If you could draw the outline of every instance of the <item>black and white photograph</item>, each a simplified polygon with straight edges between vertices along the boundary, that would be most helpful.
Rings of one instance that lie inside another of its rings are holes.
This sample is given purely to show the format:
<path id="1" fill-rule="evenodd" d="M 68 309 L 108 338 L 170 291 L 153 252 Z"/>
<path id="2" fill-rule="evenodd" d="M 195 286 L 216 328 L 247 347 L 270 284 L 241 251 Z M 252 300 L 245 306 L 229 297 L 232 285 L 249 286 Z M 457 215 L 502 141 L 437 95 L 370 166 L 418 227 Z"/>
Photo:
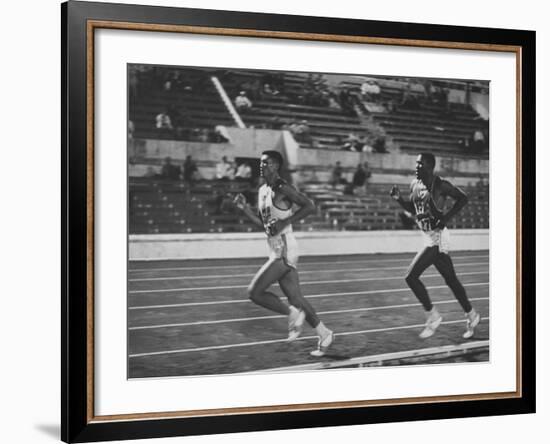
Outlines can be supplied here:
<path id="1" fill-rule="evenodd" d="M 484 79 L 409 77 L 366 73 L 310 72 L 128 63 L 127 68 L 127 189 L 128 215 L 127 322 L 127 375 L 129 379 L 288 372 L 392 366 L 431 366 L 491 362 L 489 253 L 490 239 L 490 158 L 489 154 L 490 82 Z"/>

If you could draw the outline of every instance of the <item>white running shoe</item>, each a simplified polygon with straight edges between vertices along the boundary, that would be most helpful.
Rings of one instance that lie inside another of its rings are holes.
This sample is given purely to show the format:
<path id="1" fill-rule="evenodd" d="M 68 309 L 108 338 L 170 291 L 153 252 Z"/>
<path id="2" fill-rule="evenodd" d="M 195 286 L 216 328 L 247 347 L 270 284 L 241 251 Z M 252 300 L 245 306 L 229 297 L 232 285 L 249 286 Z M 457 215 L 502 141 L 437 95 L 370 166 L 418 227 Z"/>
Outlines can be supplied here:
<path id="1" fill-rule="evenodd" d="M 305 318 L 305 312 L 302 310 L 291 310 L 291 311 L 288 317 L 288 328 L 289 332 L 287 340 L 289 342 L 296 340 L 301 334 Z"/>
<path id="2" fill-rule="evenodd" d="M 324 356 L 333 342 L 335 336 L 333 332 L 329 331 L 327 335 L 323 338 L 319 337 L 319 340 L 317 349 L 310 352 L 310 355 L 314 357 L 320 357 Z"/>
<path id="3" fill-rule="evenodd" d="M 468 339 L 474 336 L 474 332 L 475 328 L 479 323 L 481 318 L 479 314 L 473 309 L 472 308 L 471 314 L 466 314 L 467 322 L 466 331 L 463 335 L 463 339 Z"/>
<path id="4" fill-rule="evenodd" d="M 419 334 L 419 338 L 426 339 L 432 336 L 441 323 L 443 318 L 439 313 L 434 307 L 431 313 L 429 313 L 425 326 L 424 330 Z"/>

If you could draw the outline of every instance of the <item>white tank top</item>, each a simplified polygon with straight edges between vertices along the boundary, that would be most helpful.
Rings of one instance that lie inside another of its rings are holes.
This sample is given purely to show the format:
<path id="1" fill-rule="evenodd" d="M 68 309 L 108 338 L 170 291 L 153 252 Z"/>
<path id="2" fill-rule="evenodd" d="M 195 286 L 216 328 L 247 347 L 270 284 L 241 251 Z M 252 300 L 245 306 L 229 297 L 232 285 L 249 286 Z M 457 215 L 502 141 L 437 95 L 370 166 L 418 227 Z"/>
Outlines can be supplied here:
<path id="1" fill-rule="evenodd" d="M 276 206 L 273 201 L 275 193 L 269 185 L 265 184 L 260 187 L 258 194 L 258 209 L 265 228 L 269 222 L 273 220 L 286 219 L 292 215 L 292 209 L 281 209 Z M 292 227 L 289 223 L 279 234 L 279 235 L 292 232 Z"/>

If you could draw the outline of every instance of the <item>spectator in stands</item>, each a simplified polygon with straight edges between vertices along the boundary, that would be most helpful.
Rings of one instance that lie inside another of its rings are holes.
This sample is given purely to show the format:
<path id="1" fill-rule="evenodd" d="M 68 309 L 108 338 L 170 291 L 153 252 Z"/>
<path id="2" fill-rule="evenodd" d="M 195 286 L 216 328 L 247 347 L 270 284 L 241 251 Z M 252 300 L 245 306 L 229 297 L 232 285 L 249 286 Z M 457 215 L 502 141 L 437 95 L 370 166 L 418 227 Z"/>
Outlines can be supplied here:
<path id="1" fill-rule="evenodd" d="M 353 106 L 352 99 L 350 93 L 348 89 L 344 87 L 340 90 L 339 97 L 339 103 L 341 108 L 344 113 L 350 115 L 354 115 L 355 111 Z"/>
<path id="2" fill-rule="evenodd" d="M 360 136 L 353 132 L 351 132 L 344 141 L 344 143 L 341 148 L 343 150 L 358 152 L 362 151 L 366 141 L 365 138 Z"/>
<path id="3" fill-rule="evenodd" d="M 292 124 L 290 129 L 296 141 L 301 144 L 305 144 L 312 145 L 312 139 L 309 126 L 307 120 L 303 120 Z"/>
<path id="4" fill-rule="evenodd" d="M 337 161 L 335 166 L 332 172 L 331 183 L 333 187 L 336 187 L 336 185 L 341 184 L 345 184 L 347 183 L 346 179 L 342 177 L 343 172 L 343 168 L 341 166 L 341 162 Z"/>
<path id="5" fill-rule="evenodd" d="M 383 153 L 387 152 L 386 146 L 386 142 L 387 138 L 386 133 L 382 127 L 378 125 L 376 125 L 370 128 L 371 133 L 370 140 L 370 144 L 372 147 L 374 152 Z"/>
<path id="6" fill-rule="evenodd" d="M 367 178 L 366 173 L 361 163 L 359 163 L 353 176 L 352 183 L 354 189 L 354 193 L 356 188 L 360 188 L 364 186 Z"/>
<path id="7" fill-rule="evenodd" d="M 250 164 L 247 162 L 242 162 L 238 167 L 235 174 L 235 180 L 240 181 L 250 181 L 252 177 L 252 170 Z"/>
<path id="8" fill-rule="evenodd" d="M 231 162 L 229 162 L 226 156 L 223 156 L 221 161 L 216 165 L 216 178 L 220 180 L 225 180 L 223 181 L 231 180 L 233 176 L 233 170 Z"/>
<path id="9" fill-rule="evenodd" d="M 155 119 L 156 121 L 155 126 L 160 135 L 172 135 L 173 131 L 173 127 L 171 118 L 169 114 L 168 115 L 168 110 L 164 110 L 164 111 L 158 114 Z"/>
<path id="10" fill-rule="evenodd" d="M 472 137 L 473 145 L 472 147 L 474 151 L 480 152 L 481 151 L 486 147 L 485 137 L 481 129 L 476 129 L 473 133 Z"/>
<path id="11" fill-rule="evenodd" d="M 248 97 L 247 96 L 245 91 L 240 91 L 240 94 L 236 97 L 234 102 L 238 112 L 246 112 L 252 108 L 252 103 Z"/>
<path id="12" fill-rule="evenodd" d="M 337 98 L 336 94 L 332 91 L 328 91 L 327 94 L 327 106 L 332 109 L 341 110 L 341 107 L 337 100 Z"/>
<path id="13" fill-rule="evenodd" d="M 180 178 L 180 170 L 179 166 L 173 164 L 170 157 L 166 157 L 162 166 L 161 171 L 161 178 L 171 180 L 176 180 Z"/>
<path id="14" fill-rule="evenodd" d="M 278 95 L 280 91 L 279 90 L 276 78 L 273 74 L 268 72 L 263 76 L 261 81 L 262 87 L 264 93 L 270 95 Z"/>
<path id="15" fill-rule="evenodd" d="M 197 135 L 197 141 L 200 142 L 206 143 L 210 141 L 210 131 L 206 128 L 200 128 Z"/>
<path id="16" fill-rule="evenodd" d="M 185 183 L 192 185 L 195 180 L 196 174 L 198 173 L 198 169 L 196 164 L 191 155 L 187 155 L 187 156 L 183 164 L 183 179 Z"/>
<path id="17" fill-rule="evenodd" d="M 379 86 L 372 80 L 366 80 L 361 86 L 360 90 L 363 100 L 371 101 L 375 101 L 379 98 L 381 90 Z"/>

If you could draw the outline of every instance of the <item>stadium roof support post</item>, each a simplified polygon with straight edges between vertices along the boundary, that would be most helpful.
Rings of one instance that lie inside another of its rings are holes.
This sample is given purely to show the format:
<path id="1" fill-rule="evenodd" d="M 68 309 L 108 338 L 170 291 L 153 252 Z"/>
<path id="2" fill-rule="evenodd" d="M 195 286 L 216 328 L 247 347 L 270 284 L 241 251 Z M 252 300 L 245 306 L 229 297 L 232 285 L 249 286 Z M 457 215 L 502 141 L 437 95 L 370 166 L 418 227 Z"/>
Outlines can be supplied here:
<path id="1" fill-rule="evenodd" d="M 219 80 L 216 76 L 212 76 L 211 79 L 213 83 L 223 102 L 239 128 L 246 128 L 246 127 L 240 116 L 234 106 L 223 86 Z"/>

